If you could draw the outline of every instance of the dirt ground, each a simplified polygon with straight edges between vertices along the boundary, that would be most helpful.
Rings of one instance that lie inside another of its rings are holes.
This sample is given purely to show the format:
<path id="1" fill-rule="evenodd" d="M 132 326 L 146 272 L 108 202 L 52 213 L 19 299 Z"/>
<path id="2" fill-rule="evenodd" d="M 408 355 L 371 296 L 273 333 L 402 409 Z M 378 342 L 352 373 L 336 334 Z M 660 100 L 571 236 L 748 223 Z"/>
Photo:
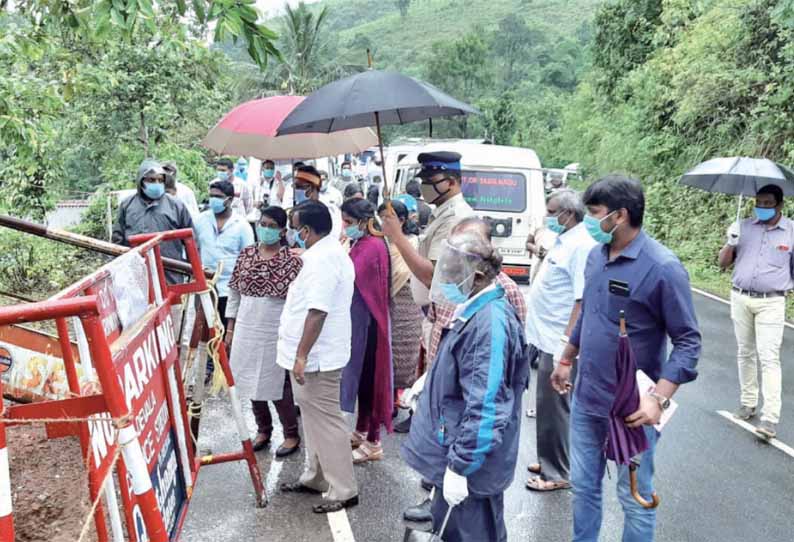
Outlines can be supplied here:
<path id="1" fill-rule="evenodd" d="M 26 425 L 9 428 L 7 433 L 10 464 L 11 484 L 16 540 L 27 542 L 73 542 L 77 540 L 90 507 L 88 492 L 87 476 L 78 439 L 74 436 L 47 441 L 44 426 Z M 86 539 L 95 542 L 96 538 L 92 521 L 90 532 Z"/>

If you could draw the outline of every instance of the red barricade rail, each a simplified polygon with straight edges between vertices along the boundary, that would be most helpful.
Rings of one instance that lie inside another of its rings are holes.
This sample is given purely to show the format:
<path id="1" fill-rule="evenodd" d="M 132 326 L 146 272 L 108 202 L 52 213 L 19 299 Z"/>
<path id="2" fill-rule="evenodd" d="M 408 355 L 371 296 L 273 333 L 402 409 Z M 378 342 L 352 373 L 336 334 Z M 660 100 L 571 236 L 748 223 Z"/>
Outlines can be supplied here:
<path id="1" fill-rule="evenodd" d="M 0 411 L 0 542 L 14 542 L 14 533 L 6 434 L 6 427 L 29 420 L 46 420 L 47 438 L 78 435 L 84 457 L 89 457 L 88 474 L 89 496 L 94 503 L 105 483 L 104 496 L 114 540 L 123 536 L 113 477 L 107 474 L 116 466 L 129 541 L 177 541 L 201 466 L 244 459 L 250 471 L 258 507 L 266 504 L 264 486 L 244 420 L 225 348 L 221 342 L 218 363 L 226 378 L 241 445 L 239 451 L 198 458 L 193 438 L 179 359 L 179 345 L 172 307 L 179 305 L 184 294 L 197 295 L 208 319 L 215 317 L 192 229 L 130 237 L 131 244 L 139 246 L 52 297 L 48 301 L 0 308 L 0 326 L 54 319 L 63 351 L 64 366 L 72 398 L 12 406 Z M 113 282 L 113 264 L 122 260 L 141 266 L 144 261 L 148 296 L 135 319 L 124 323 L 116 303 L 119 286 Z M 193 281 L 176 285 L 167 285 L 160 250 L 160 242 L 181 240 L 193 271 Z M 66 318 L 72 318 L 83 370 L 95 371 L 100 390 L 95 394 L 82 396 Z M 93 517 L 99 542 L 111 539 L 101 501 Z M 212 322 L 206 322 L 211 335 L 215 333 Z"/>

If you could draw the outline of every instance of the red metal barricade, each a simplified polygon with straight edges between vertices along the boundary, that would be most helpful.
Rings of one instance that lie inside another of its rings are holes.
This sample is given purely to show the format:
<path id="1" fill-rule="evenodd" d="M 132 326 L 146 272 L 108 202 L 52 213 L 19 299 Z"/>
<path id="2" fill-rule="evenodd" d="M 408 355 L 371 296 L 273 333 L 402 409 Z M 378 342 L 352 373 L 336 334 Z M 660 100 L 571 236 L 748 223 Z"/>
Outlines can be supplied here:
<path id="1" fill-rule="evenodd" d="M 136 248 L 44 302 L 0 308 L 0 326 L 55 319 L 71 398 L 10 406 L 0 415 L 0 542 L 14 542 L 8 458 L 5 427 L 26 420 L 70 420 L 46 422 L 48 438 L 77 434 L 85 457 L 90 457 L 88 468 L 89 495 L 94 502 L 103 488 L 114 539 L 122 535 L 121 521 L 116 501 L 115 478 L 110 473 L 116 466 L 129 540 L 159 542 L 178 539 L 200 467 L 215 463 L 244 460 L 249 468 L 258 507 L 266 504 L 264 486 L 244 420 L 225 349 L 221 342 L 218 362 L 227 380 L 233 413 L 242 445 L 241 450 L 200 458 L 194 446 L 180 364 L 179 345 L 173 311 L 185 294 L 197 295 L 209 318 L 214 318 L 208 287 L 191 229 L 137 236 L 129 240 Z M 182 241 L 193 271 L 192 281 L 176 285 L 167 285 L 159 245 L 166 241 Z M 122 302 L 124 312 L 117 304 L 127 285 L 120 283 L 114 264 L 145 266 L 146 294 L 130 285 L 130 293 L 145 296 L 135 311 L 129 309 L 134 303 Z M 83 372 L 94 371 L 101 390 L 92 395 L 82 395 L 66 318 L 72 318 Z M 110 536 L 101 502 L 93 515 L 99 542 L 107 542 Z M 208 322 L 210 333 L 215 333 L 212 322 Z"/>

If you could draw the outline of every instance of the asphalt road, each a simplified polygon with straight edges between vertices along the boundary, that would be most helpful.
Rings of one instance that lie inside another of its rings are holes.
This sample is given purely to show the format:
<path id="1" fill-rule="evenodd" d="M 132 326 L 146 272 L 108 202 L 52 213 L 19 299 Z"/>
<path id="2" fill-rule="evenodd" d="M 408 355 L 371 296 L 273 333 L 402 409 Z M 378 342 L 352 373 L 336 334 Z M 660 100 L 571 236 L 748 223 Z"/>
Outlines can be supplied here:
<path id="1" fill-rule="evenodd" d="M 727 305 L 696 295 L 695 301 L 704 340 L 699 379 L 678 392 L 679 410 L 666 429 L 657 451 L 656 489 L 661 498 L 656 541 L 665 542 L 791 542 L 794 538 L 792 523 L 794 487 L 794 457 L 757 439 L 753 434 L 716 413 L 720 410 L 732 411 L 738 405 L 738 384 L 733 333 Z M 402 541 L 405 527 L 400 513 L 426 496 L 415 473 L 400 461 L 398 448 L 403 436 L 392 435 L 385 437 L 386 459 L 356 468 L 362 504 L 330 519 L 311 513 L 311 506 L 319 498 L 279 494 L 278 484 L 298 478 L 305 462 L 301 454 L 279 462 L 272 458 L 274 449 L 258 453 L 270 500 L 268 507 L 256 510 L 248 472 L 241 462 L 206 467 L 201 470 L 181 541 L 190 542 L 216 542 L 254 540 L 273 542 L 381 542 Z M 524 417 L 522 443 L 515 481 L 506 496 L 506 520 L 511 540 L 555 542 L 570 540 L 571 516 L 569 490 L 537 495 L 524 489 L 527 465 L 535 461 L 534 420 Z M 234 448 L 236 440 L 229 407 L 223 400 L 212 400 L 203 419 L 200 446 L 218 452 Z M 794 447 L 794 407 L 792 351 L 794 334 L 787 328 L 783 349 L 784 406 L 778 441 Z M 614 481 L 606 480 L 605 510 L 601 541 L 619 541 L 623 519 L 615 494 Z M 533 398 L 524 396 L 525 407 Z M 280 435 L 274 435 L 274 443 L 280 442 Z"/>

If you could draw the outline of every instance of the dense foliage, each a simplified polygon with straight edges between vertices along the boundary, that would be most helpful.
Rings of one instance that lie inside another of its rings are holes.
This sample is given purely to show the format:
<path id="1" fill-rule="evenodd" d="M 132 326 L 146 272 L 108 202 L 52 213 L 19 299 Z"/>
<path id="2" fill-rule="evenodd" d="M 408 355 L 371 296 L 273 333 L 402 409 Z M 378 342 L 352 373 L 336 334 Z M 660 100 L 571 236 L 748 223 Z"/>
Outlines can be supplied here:
<path id="1" fill-rule="evenodd" d="M 751 155 L 794 163 L 791 116 L 794 111 L 794 0 L 330 0 L 293 7 L 275 19 L 259 25 L 250 0 L 198 0 L 172 3 L 33 0 L 15 14 L 0 10 L 0 68 L 13 76 L 0 79 L 0 210 L 40 218 L 55 200 L 86 192 L 100 195 L 129 185 L 136 165 L 146 154 L 178 162 L 181 180 L 205 191 L 210 156 L 197 143 L 219 116 L 236 103 L 262 95 L 308 92 L 329 81 L 367 68 L 367 49 L 372 51 L 376 68 L 397 70 L 429 81 L 482 110 L 482 116 L 434 123 L 434 137 L 483 137 L 496 143 L 533 147 L 547 168 L 580 162 L 589 180 L 609 171 L 623 171 L 643 179 L 648 193 L 647 229 L 676 250 L 687 264 L 697 284 L 724 291 L 728 280 L 716 270 L 716 252 L 735 210 L 735 199 L 679 187 L 676 177 L 700 161 L 714 156 Z M 428 134 L 424 123 L 387 129 L 387 139 Z M 93 220 L 83 230 L 100 236 L 101 221 Z M 0 273 L 9 268 L 8 258 L 0 263 Z M 3 247 L 19 240 L 0 238 Z M 216 44 L 208 48 L 211 27 Z M 92 213 L 101 216 L 99 202 Z"/>

